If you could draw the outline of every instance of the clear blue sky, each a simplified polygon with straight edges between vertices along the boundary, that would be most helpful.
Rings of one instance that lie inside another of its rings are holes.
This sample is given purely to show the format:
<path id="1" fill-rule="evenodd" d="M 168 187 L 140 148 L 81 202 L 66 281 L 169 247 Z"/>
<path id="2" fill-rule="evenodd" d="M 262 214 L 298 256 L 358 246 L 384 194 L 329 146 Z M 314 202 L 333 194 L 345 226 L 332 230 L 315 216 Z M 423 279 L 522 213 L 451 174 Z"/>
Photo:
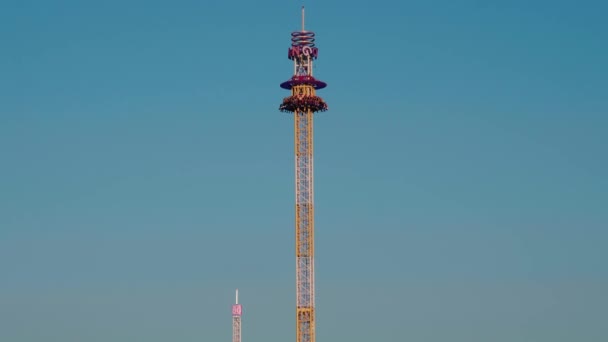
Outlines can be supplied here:
<path id="1" fill-rule="evenodd" d="M 316 117 L 315 137 L 318 341 L 533 342 L 606 341 L 608 213 L 608 29 L 606 1 L 307 1 L 307 27 L 316 32 L 320 53 L 315 75 L 330 85 L 321 92 L 331 110 Z M 233 289 L 239 286 L 244 307 L 243 342 L 294 341 L 293 170 L 293 122 L 277 109 L 286 92 L 277 86 L 293 72 L 287 54 L 290 32 L 299 28 L 300 1 L 81 1 L 0 1 L 0 342 L 37 342 L 230 341 Z"/>

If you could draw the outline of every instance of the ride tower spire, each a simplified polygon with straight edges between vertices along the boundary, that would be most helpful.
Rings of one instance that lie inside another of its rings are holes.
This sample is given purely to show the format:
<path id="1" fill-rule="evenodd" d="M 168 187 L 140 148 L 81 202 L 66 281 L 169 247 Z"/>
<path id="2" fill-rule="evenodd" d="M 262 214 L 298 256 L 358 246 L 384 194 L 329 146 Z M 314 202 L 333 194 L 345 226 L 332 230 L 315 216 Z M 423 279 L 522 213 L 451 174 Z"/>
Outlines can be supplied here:
<path id="1" fill-rule="evenodd" d="M 310 31 L 305 31 L 304 23 L 305 17 L 304 6 L 302 6 L 302 31 L 291 32 L 291 46 L 288 51 L 288 58 L 294 62 L 294 74 L 288 81 L 281 83 L 281 87 L 291 91 L 291 96 L 284 98 L 278 110 L 294 114 L 295 179 L 295 208 L 296 272 L 296 342 L 315 342 L 315 287 L 314 264 L 314 221 L 313 152 L 313 113 L 327 111 L 328 107 L 322 98 L 316 95 L 317 90 L 325 88 L 327 84 L 313 77 L 313 62 L 318 56 L 318 49 L 315 45 L 315 33 Z"/>

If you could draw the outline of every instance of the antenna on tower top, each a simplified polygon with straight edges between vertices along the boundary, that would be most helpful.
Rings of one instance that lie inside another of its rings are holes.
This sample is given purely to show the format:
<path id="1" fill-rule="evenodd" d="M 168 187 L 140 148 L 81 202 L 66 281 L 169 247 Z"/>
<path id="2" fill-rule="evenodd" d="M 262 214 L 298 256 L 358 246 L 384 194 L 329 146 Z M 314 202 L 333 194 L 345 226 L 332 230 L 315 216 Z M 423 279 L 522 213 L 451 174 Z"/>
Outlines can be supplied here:
<path id="1" fill-rule="evenodd" d="M 238 289 L 236 289 L 236 300 L 235 304 L 238 304 Z"/>
<path id="2" fill-rule="evenodd" d="M 305 9 L 303 5 L 301 10 L 302 14 L 302 32 L 306 31 L 305 30 Z"/>

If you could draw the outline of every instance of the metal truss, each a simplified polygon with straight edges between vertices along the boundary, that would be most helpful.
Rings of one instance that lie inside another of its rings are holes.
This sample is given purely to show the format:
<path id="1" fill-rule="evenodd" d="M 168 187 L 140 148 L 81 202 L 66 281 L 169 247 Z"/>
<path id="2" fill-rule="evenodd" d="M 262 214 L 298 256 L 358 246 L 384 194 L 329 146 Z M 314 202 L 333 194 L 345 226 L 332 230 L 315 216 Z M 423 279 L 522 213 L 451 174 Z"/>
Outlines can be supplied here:
<path id="1" fill-rule="evenodd" d="M 297 322 L 296 342 L 315 342 L 315 314 L 314 309 L 315 305 L 314 270 L 314 200 L 313 177 L 313 112 L 309 109 L 295 111 L 295 169 L 296 187 L 295 191 L 296 197 L 295 211 L 296 239 L 296 268 L 297 302 L 296 316 Z M 314 89 L 308 85 L 306 91 L 314 93 Z"/>

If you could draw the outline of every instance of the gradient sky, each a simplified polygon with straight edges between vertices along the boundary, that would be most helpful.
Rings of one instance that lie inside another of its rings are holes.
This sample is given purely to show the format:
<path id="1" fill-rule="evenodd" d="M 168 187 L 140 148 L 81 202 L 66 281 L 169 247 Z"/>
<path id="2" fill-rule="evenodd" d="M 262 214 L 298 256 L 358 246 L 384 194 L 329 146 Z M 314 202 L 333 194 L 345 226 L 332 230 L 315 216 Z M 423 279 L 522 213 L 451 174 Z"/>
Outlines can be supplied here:
<path id="1" fill-rule="evenodd" d="M 606 1 L 367 1 L 307 0 L 307 28 L 315 31 L 320 52 L 314 75 L 330 85 L 321 92 L 331 109 L 315 117 L 315 150 L 318 341 L 533 342 L 607 341 L 608 335 L 608 179 L 608 22 Z M 299 1 L 0 0 L 0 339 L 4 342 L 91 342 L 230 341 L 233 292 L 238 286 L 244 307 L 243 342 L 283 342 L 294 340 L 295 273 L 293 221 L 293 121 L 277 107 L 287 92 L 277 86 L 293 72 L 287 53 L 290 32 L 299 29 Z"/>

